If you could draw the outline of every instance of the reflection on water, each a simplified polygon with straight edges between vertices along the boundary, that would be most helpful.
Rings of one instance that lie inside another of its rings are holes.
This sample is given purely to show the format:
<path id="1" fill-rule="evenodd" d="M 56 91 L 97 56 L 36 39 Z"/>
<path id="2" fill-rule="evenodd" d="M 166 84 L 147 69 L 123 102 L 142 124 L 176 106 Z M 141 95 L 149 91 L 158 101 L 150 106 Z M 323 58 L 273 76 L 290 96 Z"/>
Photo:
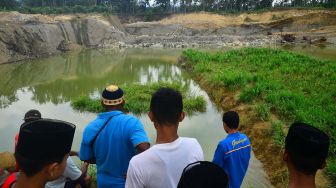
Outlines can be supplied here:
<path id="1" fill-rule="evenodd" d="M 207 95 L 190 77 L 187 72 L 183 71 L 176 65 L 177 59 L 182 51 L 176 50 L 131 49 L 127 50 L 91 50 L 76 54 L 69 54 L 9 64 L 0 65 L 0 151 L 12 151 L 14 146 L 14 135 L 18 130 L 25 112 L 33 108 L 40 110 L 43 117 L 60 119 L 72 122 L 77 126 L 73 148 L 78 151 L 83 130 L 87 124 L 95 118 L 97 114 L 89 113 L 81 113 L 72 109 L 70 105 L 70 100 L 82 95 L 98 95 L 105 86 L 110 83 L 123 84 L 136 82 L 141 83 L 164 81 L 174 81 L 189 87 L 191 91 L 205 96 L 207 103 L 207 108 L 206 112 L 186 118 L 180 126 L 179 131 L 180 136 L 196 137 L 203 148 L 206 160 L 211 160 L 219 140 L 223 139 L 225 135 L 221 120 L 221 111 L 218 111 L 216 106 L 212 104 Z M 260 163 L 253 157 L 243 187 L 271 187 Z M 330 53 L 329 49 L 318 50 L 309 48 L 295 47 L 292 50 L 310 54 L 318 53 L 324 57 L 331 59 L 336 59 L 335 55 Z M 154 128 L 146 115 L 139 117 L 143 123 L 152 143 L 155 141 L 156 134 Z M 331 52 L 336 52 L 333 48 Z"/>
<path id="2" fill-rule="evenodd" d="M 315 57 L 317 57 L 330 60 L 336 60 L 336 46 L 315 45 L 311 45 L 304 44 L 300 45 L 288 45 L 278 46 L 278 48 L 282 48 L 283 49 L 300 53 Z"/>

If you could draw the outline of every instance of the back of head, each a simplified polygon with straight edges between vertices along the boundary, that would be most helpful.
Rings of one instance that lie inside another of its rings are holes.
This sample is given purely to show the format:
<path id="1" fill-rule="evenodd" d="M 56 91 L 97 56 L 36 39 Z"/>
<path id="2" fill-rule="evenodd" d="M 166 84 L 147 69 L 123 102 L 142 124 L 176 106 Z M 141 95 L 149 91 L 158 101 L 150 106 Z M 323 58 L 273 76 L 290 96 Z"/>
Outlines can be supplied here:
<path id="1" fill-rule="evenodd" d="M 26 122 L 38 120 L 42 118 L 41 115 L 41 114 L 38 110 L 32 109 L 27 112 L 26 113 L 24 117 L 24 121 Z"/>
<path id="2" fill-rule="evenodd" d="M 223 114 L 223 123 L 225 123 L 229 128 L 233 129 L 237 129 L 239 125 L 239 116 L 237 112 L 233 111 L 229 111 Z"/>
<path id="3" fill-rule="evenodd" d="M 224 170 L 215 164 L 211 162 L 205 161 L 200 161 L 198 162 L 192 163 L 190 164 L 184 169 L 178 185 L 178 188 L 224 188 L 228 187 L 228 177 Z"/>
<path id="4" fill-rule="evenodd" d="M 286 138 L 285 149 L 292 164 L 296 170 L 309 175 L 315 174 L 317 170 L 321 168 L 326 159 L 328 154 L 328 150 L 330 142 L 328 135 L 316 128 L 310 125 L 303 123 L 293 123 L 289 129 L 288 134 Z"/>
<path id="5" fill-rule="evenodd" d="M 22 124 L 20 129 L 18 142 L 15 153 L 15 157 L 18 163 L 21 170 L 29 177 L 35 175 L 47 165 L 54 162 L 60 163 L 66 155 L 70 152 L 74 135 L 75 129 L 75 125 L 67 122 L 57 120 L 47 119 L 42 119 L 33 121 Z"/>
<path id="6" fill-rule="evenodd" d="M 150 104 L 150 110 L 153 114 L 156 120 L 159 124 L 178 124 L 180 116 L 183 110 L 183 105 L 182 96 L 179 91 L 169 88 L 161 88 L 155 92 L 152 96 Z"/>

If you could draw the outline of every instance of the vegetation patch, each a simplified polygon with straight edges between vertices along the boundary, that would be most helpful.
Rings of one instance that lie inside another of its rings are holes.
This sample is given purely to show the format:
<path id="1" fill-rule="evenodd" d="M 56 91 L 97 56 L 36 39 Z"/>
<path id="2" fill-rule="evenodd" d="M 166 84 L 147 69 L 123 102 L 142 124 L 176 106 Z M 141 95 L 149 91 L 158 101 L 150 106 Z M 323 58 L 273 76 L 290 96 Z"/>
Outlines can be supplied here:
<path id="1" fill-rule="evenodd" d="M 179 83 L 155 83 L 153 84 L 148 84 L 144 85 L 140 84 L 127 84 L 119 86 L 124 90 L 125 94 L 125 100 L 126 102 L 124 107 L 126 111 L 131 112 L 135 114 L 140 114 L 148 112 L 151 98 L 152 94 L 157 90 L 162 87 L 168 87 L 173 88 L 180 91 L 183 97 L 184 110 L 189 116 L 195 113 L 204 112 L 206 109 L 206 102 L 203 96 L 197 95 L 195 93 L 189 92 L 189 86 L 183 86 Z M 88 96 L 81 96 L 71 102 L 71 106 L 76 109 L 80 111 L 86 111 L 99 113 L 104 111 L 101 105 L 101 100 L 98 98 L 92 98 Z"/>
<path id="2" fill-rule="evenodd" d="M 271 20 L 280 20 L 285 18 L 285 16 L 283 15 L 279 15 L 273 14 Z"/>
<path id="3" fill-rule="evenodd" d="M 268 121 L 270 117 L 270 111 L 269 107 L 265 104 L 258 104 L 257 106 L 256 104 L 255 110 L 257 114 L 257 116 L 260 120 L 264 121 Z"/>
<path id="4" fill-rule="evenodd" d="M 184 51 L 182 57 L 188 67 L 192 69 L 195 74 L 199 75 L 216 87 L 225 87 L 235 92 L 240 93 L 239 100 L 246 103 L 256 104 L 255 110 L 262 120 L 267 121 L 270 117 L 270 113 L 276 114 L 284 123 L 275 122 L 272 125 L 274 133 L 275 142 L 283 147 L 285 134 L 282 125 L 297 121 L 305 122 L 313 125 L 323 130 L 330 136 L 331 140 L 329 165 L 328 170 L 334 179 L 336 179 L 335 157 L 336 151 L 336 62 L 318 59 L 295 53 L 282 50 L 277 50 L 265 48 L 244 48 L 239 50 L 234 50 L 226 52 L 208 53 L 195 50 L 188 50 Z"/>

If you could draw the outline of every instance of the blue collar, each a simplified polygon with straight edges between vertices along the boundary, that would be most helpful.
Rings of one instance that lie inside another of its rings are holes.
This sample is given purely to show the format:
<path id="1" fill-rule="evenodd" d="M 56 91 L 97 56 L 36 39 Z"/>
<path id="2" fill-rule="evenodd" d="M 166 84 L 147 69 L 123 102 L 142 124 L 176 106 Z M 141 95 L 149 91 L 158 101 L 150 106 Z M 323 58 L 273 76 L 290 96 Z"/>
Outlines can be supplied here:
<path id="1" fill-rule="evenodd" d="M 232 133 L 227 135 L 227 137 L 235 137 L 236 135 L 240 135 L 240 132 L 238 130 L 236 133 Z"/>

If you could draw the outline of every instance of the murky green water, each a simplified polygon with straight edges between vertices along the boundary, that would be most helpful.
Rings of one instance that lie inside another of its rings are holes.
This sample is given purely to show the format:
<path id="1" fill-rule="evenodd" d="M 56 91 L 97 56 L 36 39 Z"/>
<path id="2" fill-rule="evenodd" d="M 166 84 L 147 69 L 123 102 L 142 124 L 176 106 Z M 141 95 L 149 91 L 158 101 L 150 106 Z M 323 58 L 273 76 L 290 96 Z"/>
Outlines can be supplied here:
<path id="1" fill-rule="evenodd" d="M 177 50 L 129 49 L 127 50 L 91 50 L 76 54 L 70 54 L 0 65 L 0 151 L 13 151 L 14 143 L 14 136 L 18 130 L 23 118 L 24 113 L 30 109 L 37 109 L 41 111 L 43 117 L 60 119 L 72 122 L 77 125 L 73 147 L 74 150 L 78 150 L 85 126 L 97 116 L 92 113 L 82 113 L 72 109 L 70 105 L 70 100 L 82 95 L 99 95 L 100 91 L 108 84 L 124 84 L 136 82 L 143 83 L 163 81 L 175 81 L 189 85 L 191 91 L 204 95 L 208 103 L 206 112 L 188 117 L 181 124 L 179 130 L 179 136 L 193 137 L 197 138 L 203 148 L 206 160 L 211 160 L 218 142 L 226 136 L 222 127 L 221 118 L 221 112 L 209 99 L 208 95 L 199 88 L 198 84 L 193 81 L 188 73 L 180 68 L 176 63 L 181 51 Z M 259 161 L 253 158 L 243 187 L 271 187 Z M 146 115 L 139 117 L 143 123 L 152 143 L 155 141 L 155 130 Z M 332 49 L 331 59 L 335 59 L 336 49 Z M 300 52 L 305 53 L 305 49 Z"/>

